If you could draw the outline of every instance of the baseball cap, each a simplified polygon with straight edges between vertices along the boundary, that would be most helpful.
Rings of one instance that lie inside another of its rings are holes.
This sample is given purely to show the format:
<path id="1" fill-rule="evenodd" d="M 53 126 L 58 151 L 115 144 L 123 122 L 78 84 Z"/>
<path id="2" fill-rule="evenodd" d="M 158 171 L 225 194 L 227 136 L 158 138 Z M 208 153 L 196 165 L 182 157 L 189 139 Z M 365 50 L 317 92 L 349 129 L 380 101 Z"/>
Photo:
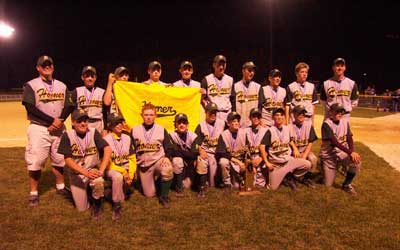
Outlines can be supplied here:
<path id="1" fill-rule="evenodd" d="M 157 61 L 153 61 L 149 63 L 148 68 L 148 69 L 152 70 L 156 68 L 162 69 L 161 68 L 161 64 Z"/>
<path id="2" fill-rule="evenodd" d="M 37 61 L 37 66 L 43 66 L 46 62 L 52 64 L 54 64 L 53 59 L 50 57 L 46 55 L 42 55 L 44 56 L 40 56 Z"/>
<path id="3" fill-rule="evenodd" d="M 245 62 L 242 67 L 242 69 L 255 69 L 256 67 L 256 65 L 251 61 L 247 61 L 249 62 Z"/>
<path id="4" fill-rule="evenodd" d="M 96 69 L 92 66 L 85 66 L 82 71 L 82 75 L 83 75 L 88 72 L 91 72 L 95 75 L 97 75 Z"/>
<path id="5" fill-rule="evenodd" d="M 332 111 L 336 113 L 340 112 L 344 112 L 346 111 L 344 107 L 342 107 L 344 106 L 338 103 L 335 103 L 330 106 L 330 111 Z"/>
<path id="6" fill-rule="evenodd" d="M 333 65 L 340 64 L 344 64 L 345 66 L 345 59 L 339 57 L 339 58 L 334 59 L 333 64 Z"/>
<path id="7" fill-rule="evenodd" d="M 188 118 L 186 114 L 180 113 L 176 115 L 174 121 L 176 123 L 182 121 L 188 123 Z"/>
<path id="8" fill-rule="evenodd" d="M 71 118 L 73 121 L 77 121 L 82 119 L 83 118 L 89 119 L 87 118 L 89 118 L 88 114 L 85 110 L 81 109 L 76 109 L 72 112 L 71 117 Z"/>
<path id="9" fill-rule="evenodd" d="M 280 108 L 275 109 L 272 114 L 273 114 L 273 116 L 278 113 L 282 113 L 280 114 L 285 115 L 285 113 L 284 109 L 280 107 Z"/>
<path id="10" fill-rule="evenodd" d="M 301 114 L 305 114 L 307 112 L 305 107 L 302 105 L 298 105 L 294 107 L 292 111 L 294 112 L 292 113 Z"/>
<path id="11" fill-rule="evenodd" d="M 228 122 L 235 120 L 233 119 L 238 119 L 240 122 L 241 116 L 240 117 L 239 113 L 236 112 L 232 112 L 228 114 L 227 119 Z"/>
<path id="12" fill-rule="evenodd" d="M 123 75 L 123 73 L 127 73 L 129 76 L 129 71 L 126 67 L 122 66 L 121 66 L 117 68 L 116 68 L 114 72 L 114 75 L 119 76 Z"/>
<path id="13" fill-rule="evenodd" d="M 256 108 L 252 108 L 250 111 L 250 115 L 249 116 L 250 118 L 256 115 L 259 116 L 263 115 L 262 114 L 260 110 L 261 109 Z"/>
<path id="14" fill-rule="evenodd" d="M 226 59 L 225 56 L 221 55 L 218 55 L 214 57 L 213 62 L 214 63 L 219 63 L 223 62 L 226 63 Z"/>
<path id="15" fill-rule="evenodd" d="M 214 102 L 210 102 L 206 105 L 205 110 L 207 112 L 211 112 L 216 111 L 214 112 L 218 111 L 218 107 L 217 104 L 213 103 Z"/>
<path id="16" fill-rule="evenodd" d="M 193 68 L 193 66 L 191 62 L 189 61 L 183 61 L 180 65 L 180 67 L 181 69 L 185 67 L 189 67 Z"/>
<path id="17" fill-rule="evenodd" d="M 282 75 L 281 71 L 277 69 L 274 69 L 270 71 L 269 74 L 270 77 L 279 77 L 277 76 L 282 77 Z"/>
<path id="18" fill-rule="evenodd" d="M 109 115 L 108 113 L 107 120 L 107 126 L 110 128 L 114 127 L 116 125 L 121 122 L 125 121 L 125 120 L 120 114 L 116 113 L 110 113 Z"/>

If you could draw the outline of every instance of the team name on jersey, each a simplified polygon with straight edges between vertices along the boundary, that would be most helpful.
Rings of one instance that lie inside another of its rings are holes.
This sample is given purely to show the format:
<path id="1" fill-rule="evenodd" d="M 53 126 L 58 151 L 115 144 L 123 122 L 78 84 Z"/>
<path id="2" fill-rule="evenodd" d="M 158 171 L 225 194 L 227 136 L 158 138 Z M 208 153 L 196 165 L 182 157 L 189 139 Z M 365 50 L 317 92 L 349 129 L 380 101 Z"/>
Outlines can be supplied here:
<path id="1" fill-rule="evenodd" d="M 65 94 L 61 92 L 57 93 L 58 92 L 52 93 L 53 92 L 48 92 L 46 88 L 41 88 L 37 90 L 37 93 L 39 97 L 39 101 L 42 102 L 50 102 L 64 100 L 65 96 Z"/>
<path id="2" fill-rule="evenodd" d="M 174 108 L 173 106 L 156 106 L 155 104 L 155 108 L 157 113 L 157 117 L 175 116 L 175 115 L 177 112 Z M 150 102 L 142 101 L 143 105 L 149 104 L 153 104 Z"/>
<path id="3" fill-rule="evenodd" d="M 226 151 L 230 153 L 232 157 L 239 159 L 243 159 L 247 151 L 245 148 L 242 148 L 235 151 L 231 150 L 233 149 L 229 147 L 226 149 L 228 150 Z"/>
<path id="4" fill-rule="evenodd" d="M 307 146 L 309 142 L 308 139 L 295 139 L 293 136 L 291 139 L 295 144 L 298 147 L 302 147 Z"/>
<path id="5" fill-rule="evenodd" d="M 274 141 L 271 143 L 271 147 L 273 151 L 277 151 L 278 156 L 279 155 L 288 151 L 289 149 L 289 143 L 281 143 L 278 141 Z"/>
<path id="6" fill-rule="evenodd" d="M 121 155 L 121 156 L 116 153 L 117 152 L 112 151 L 111 158 L 111 159 L 114 163 L 115 164 L 120 166 L 124 165 L 129 162 L 129 155 L 127 154 Z"/>
<path id="7" fill-rule="evenodd" d="M 312 100 L 312 94 L 304 94 L 304 95 L 300 92 L 302 91 L 297 90 L 295 92 L 294 90 L 293 96 L 294 94 L 294 99 L 299 102 L 305 100 Z"/>
<path id="8" fill-rule="evenodd" d="M 205 135 L 205 137 L 204 141 L 208 146 L 213 147 L 217 146 L 218 142 L 218 138 L 212 138 L 208 135 Z"/>
<path id="9" fill-rule="evenodd" d="M 136 139 L 136 141 L 135 145 L 137 145 L 136 148 L 136 152 L 139 153 L 154 152 L 158 152 L 160 150 L 161 146 L 160 144 L 154 143 L 146 143 L 142 142 L 138 139 Z"/>
<path id="10" fill-rule="evenodd" d="M 209 95 L 213 96 L 217 96 L 229 94 L 231 93 L 231 88 L 222 88 L 218 89 L 216 84 L 210 84 L 208 87 L 208 89 Z"/>
<path id="11" fill-rule="evenodd" d="M 72 156 L 77 157 L 84 157 L 81 153 L 79 146 L 75 143 L 71 145 Z M 97 149 L 94 145 L 93 147 L 89 147 L 85 149 L 85 156 L 93 155 L 97 154 Z"/>
<path id="12" fill-rule="evenodd" d="M 347 90 L 343 90 L 335 91 L 337 90 L 333 87 L 329 87 L 331 88 L 328 88 L 327 92 L 329 96 L 329 97 L 333 98 L 337 96 L 350 96 L 351 92 L 352 91 Z"/>
<path id="13" fill-rule="evenodd" d="M 245 96 L 244 91 L 238 91 L 236 95 L 236 100 L 240 103 L 246 102 L 249 101 L 257 101 L 258 99 L 258 94 L 246 95 Z"/>
<path id="14" fill-rule="evenodd" d="M 263 105 L 265 109 L 270 109 L 281 108 L 283 106 L 283 102 L 279 102 L 279 101 L 276 102 L 272 101 L 272 98 L 266 98 L 266 99 Z"/>
<path id="15" fill-rule="evenodd" d="M 103 103 L 103 101 L 101 100 L 93 100 L 95 99 L 90 100 L 89 104 L 86 103 L 86 98 L 85 96 L 81 96 L 78 98 L 78 102 L 81 107 L 102 107 Z"/>

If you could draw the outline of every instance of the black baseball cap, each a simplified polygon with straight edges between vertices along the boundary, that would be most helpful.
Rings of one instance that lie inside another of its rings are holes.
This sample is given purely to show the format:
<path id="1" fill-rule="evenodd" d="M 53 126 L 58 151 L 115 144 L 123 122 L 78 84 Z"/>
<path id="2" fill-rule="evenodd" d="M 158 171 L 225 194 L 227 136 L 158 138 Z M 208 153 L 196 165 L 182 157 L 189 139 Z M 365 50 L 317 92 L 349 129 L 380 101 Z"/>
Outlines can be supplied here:
<path id="1" fill-rule="evenodd" d="M 119 76 L 124 75 L 122 74 L 127 73 L 129 76 L 129 71 L 126 67 L 122 66 L 121 66 L 117 68 L 116 68 L 114 72 L 114 75 Z"/>
<path id="2" fill-rule="evenodd" d="M 181 121 L 186 123 L 186 124 L 188 123 L 188 119 L 187 115 L 183 113 L 180 113 L 176 115 L 174 121 L 175 123 L 180 122 L 181 122 Z"/>
<path id="3" fill-rule="evenodd" d="M 282 77 L 282 74 L 280 70 L 276 69 L 272 69 L 269 73 L 269 76 L 272 77 Z"/>
<path id="4" fill-rule="evenodd" d="M 302 105 L 298 105 L 294 107 L 292 111 L 293 113 L 300 114 L 305 114 L 307 113 L 306 108 Z"/>
<path id="5" fill-rule="evenodd" d="M 242 69 L 254 69 L 252 70 L 256 69 L 256 65 L 253 63 L 255 62 L 249 61 L 247 62 L 246 62 L 243 64 Z"/>
<path id="6" fill-rule="evenodd" d="M 112 128 L 118 124 L 118 123 L 123 122 L 126 120 L 118 113 L 110 113 L 109 115 L 108 113 L 107 120 L 107 126 L 110 128 Z"/>
<path id="7" fill-rule="evenodd" d="M 180 65 L 180 69 L 181 69 L 185 67 L 189 67 L 193 68 L 193 66 L 191 62 L 189 61 L 183 61 Z"/>
<path id="8" fill-rule="evenodd" d="M 77 121 L 80 120 L 84 118 L 89 119 L 88 113 L 83 109 L 76 109 L 72 112 L 71 117 L 71 118 L 73 121 Z"/>
<path id="9" fill-rule="evenodd" d="M 239 113 L 235 112 L 230 112 L 232 113 L 229 113 L 227 117 L 227 121 L 230 122 L 234 120 L 234 119 L 238 119 L 240 122 L 241 117 Z"/>
<path id="10" fill-rule="evenodd" d="M 51 65 L 54 64 L 53 59 L 50 57 L 46 55 L 43 55 L 39 57 L 37 61 L 37 66 L 43 66 L 47 63 Z"/>
<path id="11" fill-rule="evenodd" d="M 214 57 L 213 62 L 214 63 L 220 63 L 222 62 L 226 63 L 226 61 L 227 61 L 225 56 L 222 55 L 218 55 Z"/>
<path id="12" fill-rule="evenodd" d="M 330 106 L 330 111 L 337 113 L 340 112 L 344 112 L 346 111 L 344 107 L 342 107 L 344 106 L 338 103 L 335 103 Z"/>
<path id="13" fill-rule="evenodd" d="M 214 112 L 218 111 L 218 107 L 217 104 L 213 103 L 214 102 L 210 102 L 206 105 L 205 110 L 207 112 Z"/>
<path id="14" fill-rule="evenodd" d="M 95 75 L 97 75 L 97 73 L 96 69 L 92 66 L 85 66 L 82 71 L 82 75 L 83 75 L 88 72 L 91 72 Z"/>
<path id="15" fill-rule="evenodd" d="M 260 110 L 261 109 L 256 108 L 252 108 L 250 111 L 250 115 L 249 116 L 250 118 L 257 115 L 257 116 L 261 116 L 262 114 Z"/>
<path id="16" fill-rule="evenodd" d="M 339 57 L 339 58 L 334 59 L 333 64 L 334 65 L 338 64 L 342 64 L 345 65 L 345 59 Z"/>
<path id="17" fill-rule="evenodd" d="M 157 68 L 161 69 L 162 67 L 161 68 L 161 63 L 160 63 L 157 61 L 153 61 L 149 63 L 148 68 L 148 69 L 153 70 L 156 68 Z"/>
<path id="18" fill-rule="evenodd" d="M 275 109 L 272 114 L 273 114 L 273 116 L 278 113 L 282 113 L 280 114 L 285 115 L 285 110 L 283 108 L 279 107 L 280 108 Z"/>

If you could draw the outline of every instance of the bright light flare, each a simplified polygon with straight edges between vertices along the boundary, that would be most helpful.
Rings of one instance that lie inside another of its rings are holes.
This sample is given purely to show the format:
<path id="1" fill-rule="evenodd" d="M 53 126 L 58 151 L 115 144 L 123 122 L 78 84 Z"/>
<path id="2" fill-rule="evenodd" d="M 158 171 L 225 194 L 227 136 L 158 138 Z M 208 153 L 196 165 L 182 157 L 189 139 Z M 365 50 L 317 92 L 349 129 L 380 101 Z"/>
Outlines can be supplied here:
<path id="1" fill-rule="evenodd" d="M 15 30 L 14 28 L 1 21 L 0 22 L 0 37 L 8 38 L 12 36 Z"/>

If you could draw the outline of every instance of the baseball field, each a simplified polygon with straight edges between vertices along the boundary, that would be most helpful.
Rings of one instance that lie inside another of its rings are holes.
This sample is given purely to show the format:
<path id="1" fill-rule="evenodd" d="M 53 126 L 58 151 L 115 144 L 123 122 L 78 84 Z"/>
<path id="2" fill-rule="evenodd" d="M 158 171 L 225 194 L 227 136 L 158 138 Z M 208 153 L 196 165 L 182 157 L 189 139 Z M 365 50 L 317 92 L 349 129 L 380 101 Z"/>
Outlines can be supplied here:
<path id="1" fill-rule="evenodd" d="M 157 199 L 147 199 L 137 192 L 123 205 L 122 219 L 116 223 L 111 220 L 111 204 L 105 203 L 102 218 L 99 222 L 92 222 L 89 212 L 78 213 L 70 201 L 57 195 L 54 188 L 54 179 L 48 166 L 42 175 L 42 182 L 39 192 L 41 196 L 40 205 L 33 209 L 27 207 L 28 189 L 28 179 L 24 161 L 24 149 L 27 123 L 23 107 L 18 102 L 1 102 L 0 107 L 1 122 L 0 141 L 0 157 L 3 163 L 0 169 L 0 249 L 187 249 L 344 249 L 400 249 L 400 161 L 400 114 L 378 113 L 373 110 L 359 108 L 355 110 L 351 122 L 357 151 L 361 154 L 363 161 L 361 172 L 355 179 L 354 184 L 359 195 L 353 198 L 342 191 L 338 185 L 328 189 L 319 183 L 321 177 L 316 170 L 314 180 L 318 183 L 316 189 L 312 190 L 300 185 L 299 191 L 295 193 L 284 187 L 274 192 L 264 190 L 260 195 L 250 196 L 224 196 L 222 190 L 210 189 L 207 198 L 199 201 L 195 193 L 187 191 L 184 198 L 175 198 L 174 193 L 169 194 L 172 200 L 170 209 L 162 209 Z M 318 114 L 315 125 L 318 135 L 322 117 Z M 320 140 L 314 146 L 314 152 L 319 152 Z M 340 184 L 344 177 L 339 175 L 336 183 Z M 71 126 L 67 120 L 67 127 Z"/>

